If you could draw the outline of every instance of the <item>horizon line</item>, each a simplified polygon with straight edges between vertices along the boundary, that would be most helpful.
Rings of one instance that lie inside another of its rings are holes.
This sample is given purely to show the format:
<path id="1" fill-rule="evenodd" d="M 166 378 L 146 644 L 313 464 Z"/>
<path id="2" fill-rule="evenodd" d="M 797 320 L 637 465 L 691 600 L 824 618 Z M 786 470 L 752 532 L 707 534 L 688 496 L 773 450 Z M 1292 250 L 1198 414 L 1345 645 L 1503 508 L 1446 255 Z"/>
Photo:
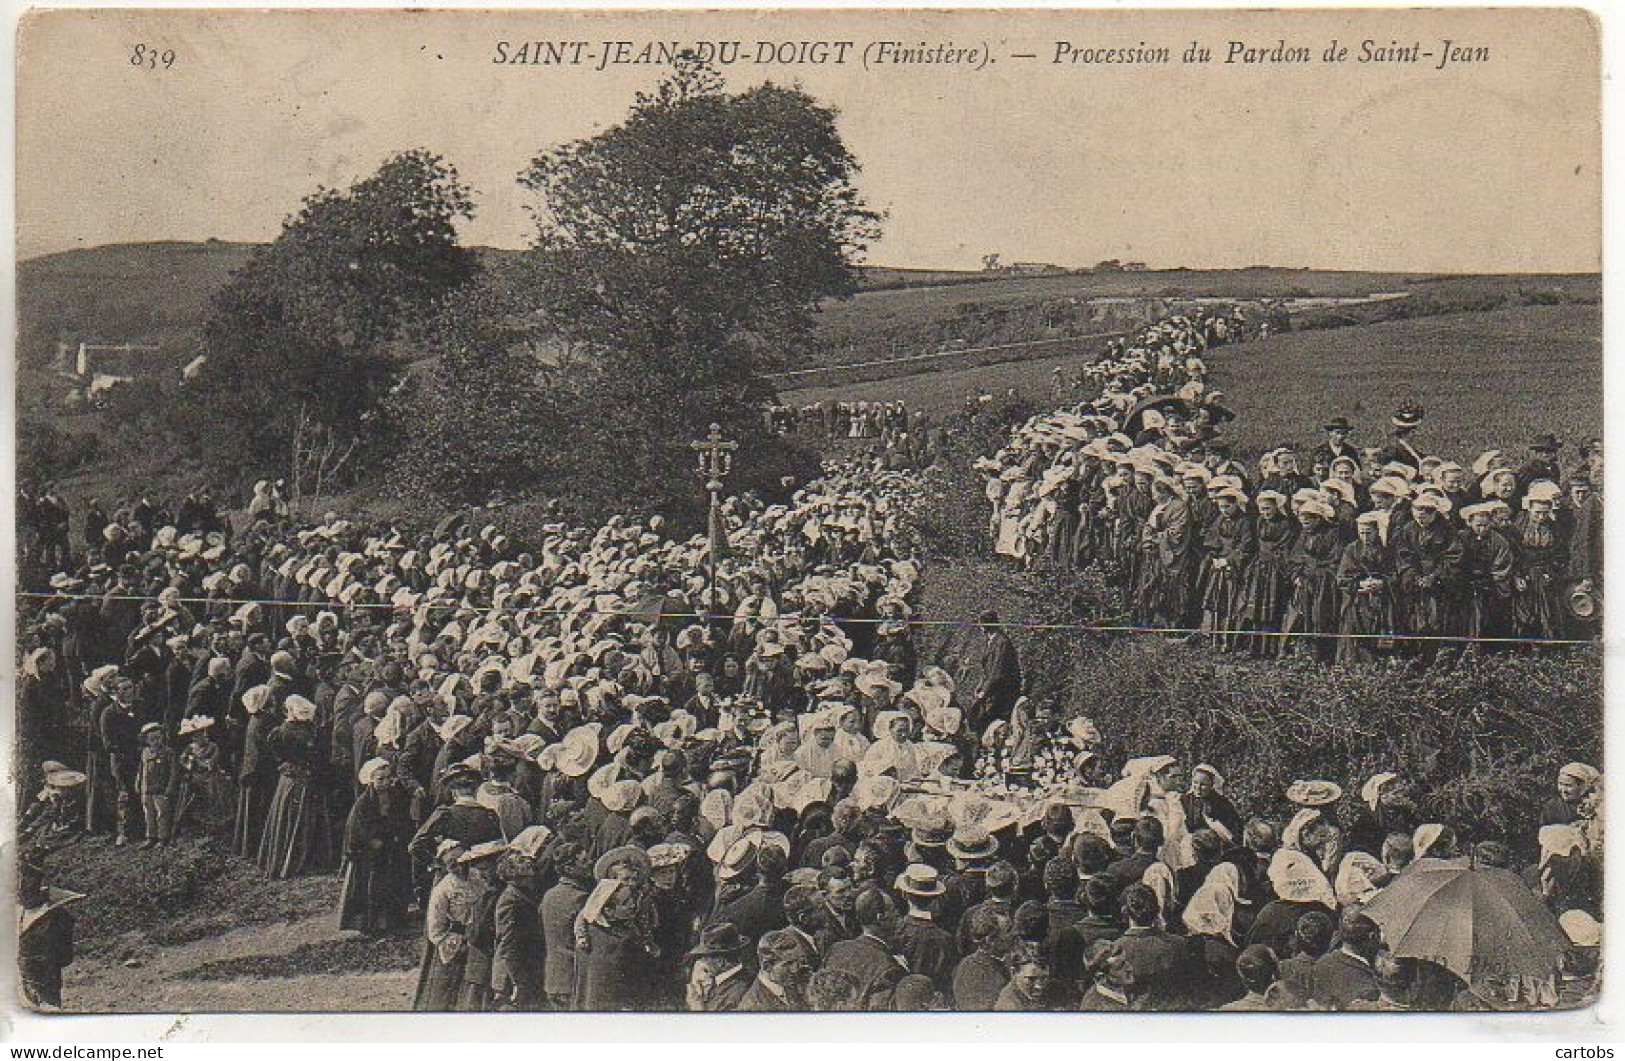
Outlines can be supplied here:
<path id="1" fill-rule="evenodd" d="M 1211 265 L 1191 264 L 1167 265 L 1143 263 L 1145 268 L 1123 272 L 1163 273 L 1168 272 L 1226 272 L 1273 271 L 1414 276 L 1601 276 L 1601 267 L 1547 270 L 1489 269 L 1454 269 L 1382 268 L 1253 263 L 1248 265 Z M 169 245 L 196 247 L 219 245 L 238 247 L 263 247 L 274 241 L 247 240 L 207 237 L 201 239 L 158 238 L 147 240 L 113 242 L 70 247 L 27 255 L 18 254 L 15 261 L 20 265 L 62 255 L 115 249 Z M 985 276 L 989 279 L 1041 278 L 1052 273 L 991 270 L 962 266 L 906 265 L 859 262 L 856 268 L 919 272 L 951 273 L 966 276 Z M 1037 262 L 1028 264 L 1056 270 L 1061 274 L 1074 274 L 1094 271 L 1095 265 L 1070 265 Z M 468 245 L 467 250 L 524 253 L 529 247 L 508 247 L 491 244 Z"/>

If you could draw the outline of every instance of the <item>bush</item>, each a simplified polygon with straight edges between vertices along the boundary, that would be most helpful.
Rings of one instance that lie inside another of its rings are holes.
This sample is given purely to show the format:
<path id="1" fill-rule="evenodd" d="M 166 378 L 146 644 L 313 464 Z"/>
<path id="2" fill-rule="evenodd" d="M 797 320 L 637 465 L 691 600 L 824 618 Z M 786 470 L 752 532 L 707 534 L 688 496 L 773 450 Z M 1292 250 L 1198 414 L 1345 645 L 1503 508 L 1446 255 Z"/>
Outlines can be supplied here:
<path id="1" fill-rule="evenodd" d="M 103 451 L 100 437 L 93 432 L 73 432 L 65 431 L 46 421 L 28 420 L 19 423 L 17 433 L 17 469 L 20 482 L 48 483 L 73 473 L 99 459 Z"/>
<path id="2" fill-rule="evenodd" d="M 1401 661 L 1330 667 L 1303 660 L 1251 662 L 1218 655 L 1204 647 L 1137 635 L 1094 644 L 1076 641 L 1065 689 L 1070 714 L 1088 715 L 1102 729 L 1106 761 L 1158 752 L 1179 756 L 1185 764 L 1210 760 L 1227 776 L 1228 792 L 1254 814 L 1288 814 L 1282 791 L 1294 778 L 1328 778 L 1353 795 L 1366 776 L 1389 769 L 1420 783 L 1426 817 L 1452 824 L 1468 839 L 1502 839 L 1528 851 L 1559 765 L 1574 759 L 1601 763 L 1602 658 L 1594 648 L 1489 655 L 1441 653 L 1435 665 Z M 1035 671 L 1029 684 L 1046 680 Z"/>

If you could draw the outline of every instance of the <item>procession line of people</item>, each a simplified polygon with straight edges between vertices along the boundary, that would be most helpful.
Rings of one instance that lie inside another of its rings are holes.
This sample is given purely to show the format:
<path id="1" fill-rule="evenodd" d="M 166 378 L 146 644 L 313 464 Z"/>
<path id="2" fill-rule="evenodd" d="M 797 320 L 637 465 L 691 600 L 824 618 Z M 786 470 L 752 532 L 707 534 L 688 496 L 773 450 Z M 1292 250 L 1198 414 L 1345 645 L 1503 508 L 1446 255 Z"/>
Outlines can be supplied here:
<path id="1" fill-rule="evenodd" d="M 1338 662 L 1435 652 L 1446 642 L 1491 646 L 1590 641 L 1599 634 L 1602 585 L 1601 443 L 1584 443 L 1574 465 L 1560 466 L 1561 442 L 1548 433 L 1534 436 L 1521 463 L 1499 450 L 1484 451 L 1466 465 L 1432 453 L 1420 435 L 1426 410 L 1414 405 L 1396 410 L 1384 445 L 1362 448 L 1344 416 L 1325 422 L 1323 442 L 1306 456 L 1282 445 L 1246 462 L 1225 441 L 1222 427 L 1236 416 L 1212 385 L 1207 360 L 1219 355 L 1224 338 L 1212 316 L 1202 313 L 1166 320 L 1114 345 L 1090 369 L 1102 386 L 1097 396 L 1017 425 L 1002 450 L 977 462 L 986 476 L 990 539 L 995 552 L 1028 565 L 1041 562 L 1105 572 L 1135 627 L 1206 636 L 1220 649 L 1268 657 L 1295 651 Z"/>

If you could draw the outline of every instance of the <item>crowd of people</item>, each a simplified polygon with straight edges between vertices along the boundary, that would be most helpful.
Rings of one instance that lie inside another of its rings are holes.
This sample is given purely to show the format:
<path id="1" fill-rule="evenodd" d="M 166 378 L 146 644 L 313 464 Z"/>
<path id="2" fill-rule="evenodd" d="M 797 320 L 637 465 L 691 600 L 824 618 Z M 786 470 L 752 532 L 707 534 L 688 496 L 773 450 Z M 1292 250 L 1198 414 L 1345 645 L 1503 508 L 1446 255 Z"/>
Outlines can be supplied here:
<path id="1" fill-rule="evenodd" d="M 1397 653 L 1434 653 L 1442 643 L 1478 642 L 1482 645 L 1587 639 L 1599 632 L 1602 583 L 1601 443 L 1586 442 L 1567 466 L 1559 459 L 1563 444 L 1549 433 L 1533 437 L 1522 460 L 1492 449 L 1463 464 L 1432 452 L 1422 433 L 1426 410 L 1412 405 L 1397 410 L 1383 444 L 1363 447 L 1345 416 L 1323 424 L 1324 441 L 1307 454 L 1282 445 L 1249 462 L 1235 455 L 1222 429 L 1235 415 L 1211 384 L 1207 360 L 1230 334 L 1206 313 L 1168 319 L 1118 343 L 1091 368 L 1098 394 L 1018 426 L 1005 448 L 981 461 L 990 505 L 989 534 L 998 553 L 1028 565 L 1042 560 L 1070 568 L 1096 567 L 1120 589 L 1126 613 L 1143 628 L 1209 635 L 1219 648 L 1267 656 L 1299 651 L 1327 660 L 1364 660 Z"/>
<path id="2" fill-rule="evenodd" d="M 826 399 L 800 405 L 770 404 L 764 414 L 769 433 L 784 436 L 798 436 L 827 445 L 832 443 L 879 462 L 879 468 L 895 471 L 928 468 L 947 454 L 947 425 L 923 410 L 910 411 L 904 402 L 839 401 Z"/>
<path id="3" fill-rule="evenodd" d="M 1506 846 L 1421 817 L 1418 784 L 1396 775 L 1291 781 L 1267 805 L 1239 806 L 1226 791 L 1222 765 L 1178 761 L 1153 749 L 1111 762 L 1087 713 L 1035 711 L 1007 625 L 989 611 L 934 646 L 921 637 L 917 478 L 869 460 L 835 463 L 783 505 L 737 496 L 724 505 L 725 555 L 705 536 L 673 538 L 660 518 L 613 517 L 595 528 L 552 523 L 533 544 L 460 520 L 418 537 L 329 515 L 300 526 L 272 503 L 235 532 L 116 513 L 118 549 L 75 550 L 21 614 L 20 745 L 40 785 L 28 787 L 21 829 L 35 852 L 78 841 L 160 849 L 181 837 L 216 836 L 273 878 L 339 872 L 336 915 L 342 928 L 368 934 L 422 931 L 422 958 L 412 1005 L 419 1010 L 1067 1010 L 1496 1008 L 1578 1004 L 1593 992 L 1600 939 L 1601 772 L 1581 762 L 1564 767 L 1542 819 L 1539 860 L 1519 866 Z M 64 907 L 33 869 L 25 902 L 43 928 L 24 936 L 24 985 L 38 1004 L 60 1004 Z M 1019 433 L 1005 457 L 1025 474 L 1080 439 L 1038 421 Z M 1493 895 L 1494 931 L 1434 905 L 1436 873 Z M 1179 319 L 1156 333 L 1182 345 L 1207 335 L 1200 319 Z M 1418 953 L 1416 925 L 1440 942 Z M 1484 949 L 1516 929 L 1517 948 Z"/>

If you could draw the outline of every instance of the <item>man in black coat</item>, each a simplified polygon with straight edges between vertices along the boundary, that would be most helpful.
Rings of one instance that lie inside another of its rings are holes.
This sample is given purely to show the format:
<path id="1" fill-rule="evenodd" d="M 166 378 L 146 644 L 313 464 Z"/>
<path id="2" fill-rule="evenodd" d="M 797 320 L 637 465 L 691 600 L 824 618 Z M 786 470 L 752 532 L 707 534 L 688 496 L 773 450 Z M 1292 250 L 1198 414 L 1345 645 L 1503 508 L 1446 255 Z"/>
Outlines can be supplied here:
<path id="1" fill-rule="evenodd" d="M 862 840 L 862 813 L 855 802 L 843 799 L 835 804 L 831 812 L 832 832 L 825 836 L 814 838 L 808 842 L 802 853 L 800 865 L 807 868 L 821 868 L 825 852 L 837 846 L 844 847 L 849 854 L 856 851 L 858 845 Z"/>
<path id="2" fill-rule="evenodd" d="M 787 860 L 782 850 L 775 845 L 763 844 L 756 853 L 757 884 L 730 902 L 719 906 L 708 920 L 709 924 L 732 923 L 748 939 L 762 939 L 768 932 L 786 927 L 784 899 L 786 889 L 785 876 L 788 870 Z"/>
<path id="3" fill-rule="evenodd" d="M 1425 410 L 1417 406 L 1406 406 L 1396 411 L 1391 420 L 1393 430 L 1388 442 L 1379 452 L 1377 459 L 1377 469 L 1395 461 L 1419 470 L 1425 454 L 1413 442 L 1414 432 L 1420 427 L 1425 416 Z M 1376 468 L 1367 469 L 1374 472 Z"/>
<path id="4" fill-rule="evenodd" d="M 1521 499 L 1532 482 L 1543 479 L 1556 483 L 1561 481 L 1561 472 L 1556 459 L 1563 444 L 1550 432 L 1534 435 L 1529 445 L 1527 458 L 1514 472 L 1517 485 L 1515 499 Z"/>
<path id="5" fill-rule="evenodd" d="M 742 959 L 749 943 L 731 923 L 708 926 L 701 934 L 699 941 L 687 954 L 693 965 L 686 995 L 686 1006 L 692 1012 L 729 1012 L 737 1009 L 742 998 L 756 983 Z"/>
<path id="6" fill-rule="evenodd" d="M 909 906 L 907 914 L 899 923 L 897 931 L 898 950 L 912 973 L 928 976 L 940 992 L 949 996 L 953 989 L 953 975 L 958 956 L 958 949 L 953 936 L 933 919 L 933 907 L 946 890 L 935 868 L 915 863 L 907 867 L 897 879 L 896 886 Z"/>
<path id="7" fill-rule="evenodd" d="M 1128 928 L 1112 946 L 1116 957 L 1120 959 L 1128 983 L 1133 984 L 1133 1008 L 1140 1010 L 1175 1011 L 1193 1009 L 1200 1001 L 1202 967 L 1185 940 L 1157 927 L 1161 911 L 1156 894 L 1145 884 L 1132 884 L 1123 892 L 1121 907 Z"/>
<path id="8" fill-rule="evenodd" d="M 774 930 L 762 937 L 758 945 L 758 974 L 735 1006 L 735 1012 L 779 1012 L 807 1010 L 805 990 L 813 968 L 812 956 L 798 936 L 784 930 Z"/>
<path id="9" fill-rule="evenodd" d="M 1134 849 L 1133 854 L 1109 864 L 1104 875 L 1115 884 L 1120 892 L 1129 886 L 1141 883 L 1144 873 L 1157 858 L 1157 854 L 1164 842 L 1164 831 L 1160 819 L 1148 816 L 1139 819 L 1135 822 L 1132 833 Z"/>
<path id="10" fill-rule="evenodd" d="M 892 940 L 900 912 L 892 897 L 878 887 L 870 887 L 857 897 L 854 906 L 854 915 L 862 930 L 857 938 L 838 942 L 832 945 L 823 965 L 824 969 L 840 969 L 852 975 L 859 985 L 859 997 L 870 1011 L 890 1011 L 896 985 L 909 972 L 903 961 L 894 951 Z"/>
<path id="11" fill-rule="evenodd" d="M 494 908 L 494 947 L 492 955 L 492 981 L 493 999 L 498 1009 L 524 1012 L 542 1009 L 545 943 L 540 914 L 542 871 L 533 859 L 509 859 L 500 865 L 499 873 L 508 881 Z"/>
<path id="12" fill-rule="evenodd" d="M 1380 946 L 1380 930 L 1369 917 L 1355 910 L 1344 911 L 1340 926 L 1341 947 L 1324 955 L 1315 962 L 1311 976 L 1311 999 L 1319 1007 L 1334 1010 L 1346 1010 L 1357 1002 L 1374 1003 L 1380 996 L 1373 963 Z"/>
<path id="13" fill-rule="evenodd" d="M 225 725 L 230 707 L 230 697 L 233 678 L 231 664 L 224 657 L 213 657 L 209 662 L 204 676 L 193 684 L 186 692 L 184 714 L 188 716 L 202 715 L 212 718 L 220 725 Z"/>
<path id="14" fill-rule="evenodd" d="M 1015 702 L 1021 694 L 1022 678 L 1017 652 L 1012 641 L 1003 628 L 996 612 L 990 610 L 979 616 L 978 625 L 985 636 L 981 645 L 977 647 L 976 684 L 969 692 L 962 722 L 971 732 L 980 733 L 994 719 L 1008 719 Z"/>
<path id="15" fill-rule="evenodd" d="M 481 780 L 479 774 L 468 767 L 457 764 L 447 770 L 442 782 L 450 797 L 450 802 L 434 809 L 407 846 L 413 863 L 419 905 L 426 907 L 429 891 L 438 875 L 432 867 L 440 841 L 451 839 L 466 847 L 503 839 L 498 814 L 476 801 L 475 795 Z"/>
<path id="16" fill-rule="evenodd" d="M 1346 457 L 1354 461 L 1358 467 L 1361 461 L 1361 451 L 1350 439 L 1353 428 L 1345 416 L 1338 416 L 1327 422 L 1322 429 L 1326 438 L 1314 451 L 1311 458 L 1311 464 L 1325 463 L 1329 468 L 1333 461 L 1341 457 Z"/>
<path id="17" fill-rule="evenodd" d="M 140 812 L 135 788 L 141 751 L 139 734 L 141 723 L 135 711 L 135 684 L 130 678 L 119 677 L 113 691 L 113 696 L 102 710 L 97 728 L 104 753 L 117 809 L 117 827 L 116 846 L 123 846 L 129 842 L 130 829 Z"/>

